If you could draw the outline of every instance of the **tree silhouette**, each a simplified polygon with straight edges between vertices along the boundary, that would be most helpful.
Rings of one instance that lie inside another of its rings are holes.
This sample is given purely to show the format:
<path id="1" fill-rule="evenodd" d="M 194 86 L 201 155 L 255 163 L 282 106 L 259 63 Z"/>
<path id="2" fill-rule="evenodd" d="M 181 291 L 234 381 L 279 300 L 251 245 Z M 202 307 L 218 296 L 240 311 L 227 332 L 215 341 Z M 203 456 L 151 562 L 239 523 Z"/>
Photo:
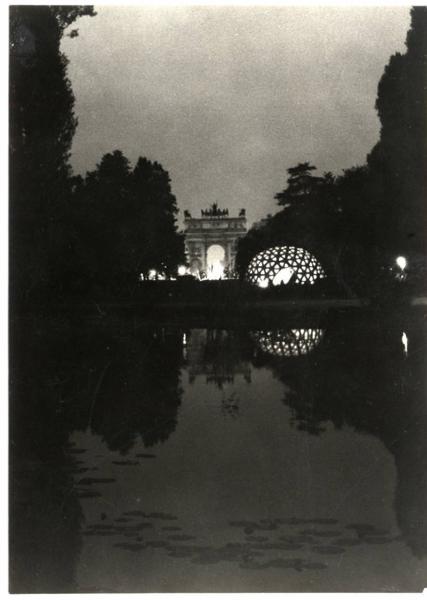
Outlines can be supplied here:
<path id="1" fill-rule="evenodd" d="M 84 184 L 76 189 L 76 216 L 79 220 L 82 239 L 82 250 L 87 266 L 87 277 L 91 290 L 91 295 L 103 295 L 108 289 L 120 286 L 123 279 L 123 273 L 121 268 L 123 264 L 123 256 L 120 252 L 121 238 L 126 221 L 129 217 L 130 191 L 130 166 L 128 160 L 121 151 L 117 150 L 104 155 L 94 171 L 87 173 Z"/>
<path id="2" fill-rule="evenodd" d="M 316 169 L 316 167 L 307 162 L 297 164 L 295 167 L 288 168 L 287 172 L 289 176 L 287 180 L 287 188 L 275 196 L 280 206 L 290 207 L 297 203 L 312 197 L 317 194 L 318 185 L 321 181 L 321 178 L 315 176 L 310 173 Z"/>
<path id="3" fill-rule="evenodd" d="M 406 54 L 395 53 L 390 60 L 379 83 L 376 107 L 381 123 L 380 139 L 368 157 L 368 164 L 374 177 L 377 197 L 377 209 L 380 217 L 376 231 L 379 249 L 384 256 L 392 256 L 396 253 L 409 253 L 413 259 L 426 255 L 427 245 L 425 231 L 425 225 L 427 217 L 426 188 L 427 180 L 427 98 L 426 94 L 427 80 L 427 7 L 419 7 L 411 8 L 411 26 L 406 39 Z"/>
<path id="4" fill-rule="evenodd" d="M 138 251 L 135 255 L 137 272 L 141 272 L 147 275 L 149 270 L 153 269 L 168 274 L 175 274 L 179 264 L 185 263 L 184 238 L 177 232 L 176 217 L 178 211 L 175 197 L 172 193 L 169 175 L 159 163 L 150 161 L 145 158 L 139 157 L 132 175 L 132 186 L 133 202 L 140 206 L 141 237 L 138 246 Z"/>
<path id="5" fill-rule="evenodd" d="M 69 196 L 68 178 L 70 173 L 68 162 L 71 143 L 77 122 L 73 112 L 74 98 L 67 75 L 67 59 L 60 51 L 60 41 L 65 29 L 79 17 L 94 14 L 92 6 L 63 7 L 35 6 L 11 6 L 10 11 L 10 204 L 11 261 L 10 267 L 11 295 L 15 305 L 29 302 L 37 289 L 45 298 L 56 291 L 61 260 L 67 245 L 67 200 Z"/>
<path id="6" fill-rule="evenodd" d="M 78 261 L 85 276 L 90 296 L 102 296 L 106 293 L 124 297 L 135 290 L 139 273 L 146 275 L 152 269 L 170 275 L 176 273 L 177 266 L 185 261 L 183 236 L 177 232 L 176 221 L 177 208 L 176 199 L 171 190 L 169 175 L 160 164 L 140 157 L 132 171 L 129 161 L 119 149 L 103 156 L 95 170 L 88 173 L 84 181 L 76 178 L 74 182 L 74 219 L 79 222 L 79 236 L 81 243 Z"/>

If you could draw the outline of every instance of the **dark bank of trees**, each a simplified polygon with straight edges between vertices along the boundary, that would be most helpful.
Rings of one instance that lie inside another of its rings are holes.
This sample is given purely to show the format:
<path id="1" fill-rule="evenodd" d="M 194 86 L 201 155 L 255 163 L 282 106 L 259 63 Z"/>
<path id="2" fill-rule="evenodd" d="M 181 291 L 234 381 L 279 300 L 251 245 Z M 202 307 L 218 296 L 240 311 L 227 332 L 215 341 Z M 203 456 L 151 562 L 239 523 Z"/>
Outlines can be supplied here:
<path id="1" fill-rule="evenodd" d="M 60 50 L 61 38 L 65 30 L 79 17 L 94 14 L 92 7 L 10 6 L 10 223 L 11 255 L 10 270 L 12 299 L 21 305 L 48 288 L 54 277 L 55 259 L 63 254 L 67 246 L 67 213 L 70 190 L 70 168 L 68 162 L 72 139 L 78 122 L 73 112 L 74 96 L 67 75 L 67 59 Z"/>
<path id="2" fill-rule="evenodd" d="M 134 170 L 119 150 L 105 155 L 95 169 L 84 178 L 73 177 L 69 163 L 72 140 L 77 126 L 77 119 L 74 113 L 74 97 L 67 73 L 67 59 L 60 50 L 61 36 L 77 37 L 78 29 L 69 29 L 78 18 L 96 15 L 91 6 L 11 6 L 10 11 L 10 289 L 12 305 L 16 309 L 67 301 L 77 296 L 86 299 L 110 296 L 123 296 L 137 280 L 138 274 L 151 268 L 171 274 L 179 263 L 185 260 L 183 240 L 176 228 L 176 200 L 171 191 L 169 176 L 158 163 L 139 158 Z"/>
<path id="3" fill-rule="evenodd" d="M 427 7 L 412 8 L 411 15 L 411 25 L 406 41 L 407 50 L 405 54 L 398 53 L 392 56 L 379 83 L 376 105 L 381 124 L 381 131 L 379 141 L 368 156 L 368 167 L 374 179 L 374 189 L 380 208 L 384 229 L 380 239 L 385 249 L 398 248 L 401 253 L 425 254 L 427 244 L 426 225 L 427 143 Z M 378 224 L 382 232 L 382 223 Z"/>
<path id="4" fill-rule="evenodd" d="M 426 231 L 427 219 L 427 86 L 427 7 L 416 7 L 411 10 L 411 26 L 406 39 L 407 53 L 392 56 L 379 83 L 376 107 L 381 124 L 380 139 L 367 158 L 367 164 L 345 170 L 342 175 L 335 177 L 331 173 L 315 176 L 315 167 L 307 162 L 288 169 L 287 187 L 275 196 L 282 210 L 254 226 L 240 242 L 237 259 L 238 271 L 242 276 L 252 257 L 259 251 L 276 244 L 300 245 L 313 252 L 345 292 L 351 294 L 381 294 L 390 278 L 395 258 L 400 255 L 407 257 L 411 280 L 418 290 L 426 279 L 427 241 Z"/>
<path id="5" fill-rule="evenodd" d="M 175 275 L 179 264 L 185 263 L 184 238 L 177 231 L 176 224 L 177 206 L 175 197 L 172 193 L 169 176 L 159 163 L 140 157 L 133 169 L 121 151 L 117 150 L 104 155 L 94 171 L 88 172 L 85 179 L 76 178 L 72 196 L 73 214 L 72 220 L 76 228 L 74 239 L 74 256 L 79 258 L 71 266 L 66 278 L 75 293 L 88 294 L 95 298 L 111 295 L 132 294 L 139 274 L 147 276 L 150 270 L 170 275 Z"/>

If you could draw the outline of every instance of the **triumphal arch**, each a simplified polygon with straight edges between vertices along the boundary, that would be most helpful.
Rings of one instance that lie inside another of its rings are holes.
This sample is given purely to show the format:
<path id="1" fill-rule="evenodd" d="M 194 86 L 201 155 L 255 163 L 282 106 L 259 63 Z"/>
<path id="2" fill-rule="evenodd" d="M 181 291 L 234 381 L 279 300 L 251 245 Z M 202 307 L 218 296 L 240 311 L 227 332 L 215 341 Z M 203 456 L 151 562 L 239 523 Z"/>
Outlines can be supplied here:
<path id="1" fill-rule="evenodd" d="M 192 217 L 188 210 L 184 211 L 185 242 L 190 272 L 202 278 L 217 279 L 233 277 L 238 240 L 246 234 L 247 230 L 245 209 L 241 209 L 238 215 L 234 217 L 229 215 L 228 209 L 220 209 L 215 202 L 208 210 L 201 210 L 201 217 Z"/>

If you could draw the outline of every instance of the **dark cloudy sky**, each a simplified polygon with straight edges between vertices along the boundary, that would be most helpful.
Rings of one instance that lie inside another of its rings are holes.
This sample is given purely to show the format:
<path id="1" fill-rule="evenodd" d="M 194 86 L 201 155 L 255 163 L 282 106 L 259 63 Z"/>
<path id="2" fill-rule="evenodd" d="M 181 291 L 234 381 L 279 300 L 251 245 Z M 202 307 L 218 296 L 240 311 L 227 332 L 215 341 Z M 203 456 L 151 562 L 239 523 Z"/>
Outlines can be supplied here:
<path id="1" fill-rule="evenodd" d="M 79 126 L 74 139 L 72 162 L 75 172 L 83 173 L 94 168 L 104 153 L 120 148 L 133 164 L 139 155 L 158 161 L 169 171 L 179 207 L 196 213 L 213 202 L 234 211 L 246 206 L 250 223 L 276 210 L 274 195 L 286 186 L 286 169 L 300 161 L 310 160 L 321 171 L 330 170 L 338 174 L 343 169 L 364 162 L 367 154 L 378 138 L 379 124 L 374 107 L 378 82 L 391 54 L 405 49 L 404 42 L 409 23 L 409 7 L 233 7 L 106 7 L 96 7 L 98 16 L 79 20 L 79 38 L 64 40 L 63 49 L 70 60 L 69 73 L 75 95 Z"/>

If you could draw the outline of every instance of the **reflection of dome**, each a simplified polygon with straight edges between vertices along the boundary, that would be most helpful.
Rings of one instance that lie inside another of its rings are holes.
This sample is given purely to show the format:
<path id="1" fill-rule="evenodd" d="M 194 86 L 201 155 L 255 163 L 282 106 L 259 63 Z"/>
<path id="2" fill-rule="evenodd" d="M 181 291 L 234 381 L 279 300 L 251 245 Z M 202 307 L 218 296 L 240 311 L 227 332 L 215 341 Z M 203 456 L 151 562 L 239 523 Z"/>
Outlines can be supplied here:
<path id="1" fill-rule="evenodd" d="M 326 275 L 322 267 L 315 257 L 304 249 L 291 246 L 284 246 L 280 247 L 274 247 L 259 253 L 251 260 L 247 269 L 246 277 L 249 282 L 265 287 L 270 283 L 274 285 L 291 282 L 298 284 L 313 284 L 316 279 L 325 278 Z"/>
<path id="2" fill-rule="evenodd" d="M 252 332 L 252 336 L 261 350 L 266 353 L 279 357 L 292 357 L 305 355 L 312 351 L 320 342 L 324 333 L 323 329 L 310 328 L 306 329 L 300 329 L 265 331 Z"/>

